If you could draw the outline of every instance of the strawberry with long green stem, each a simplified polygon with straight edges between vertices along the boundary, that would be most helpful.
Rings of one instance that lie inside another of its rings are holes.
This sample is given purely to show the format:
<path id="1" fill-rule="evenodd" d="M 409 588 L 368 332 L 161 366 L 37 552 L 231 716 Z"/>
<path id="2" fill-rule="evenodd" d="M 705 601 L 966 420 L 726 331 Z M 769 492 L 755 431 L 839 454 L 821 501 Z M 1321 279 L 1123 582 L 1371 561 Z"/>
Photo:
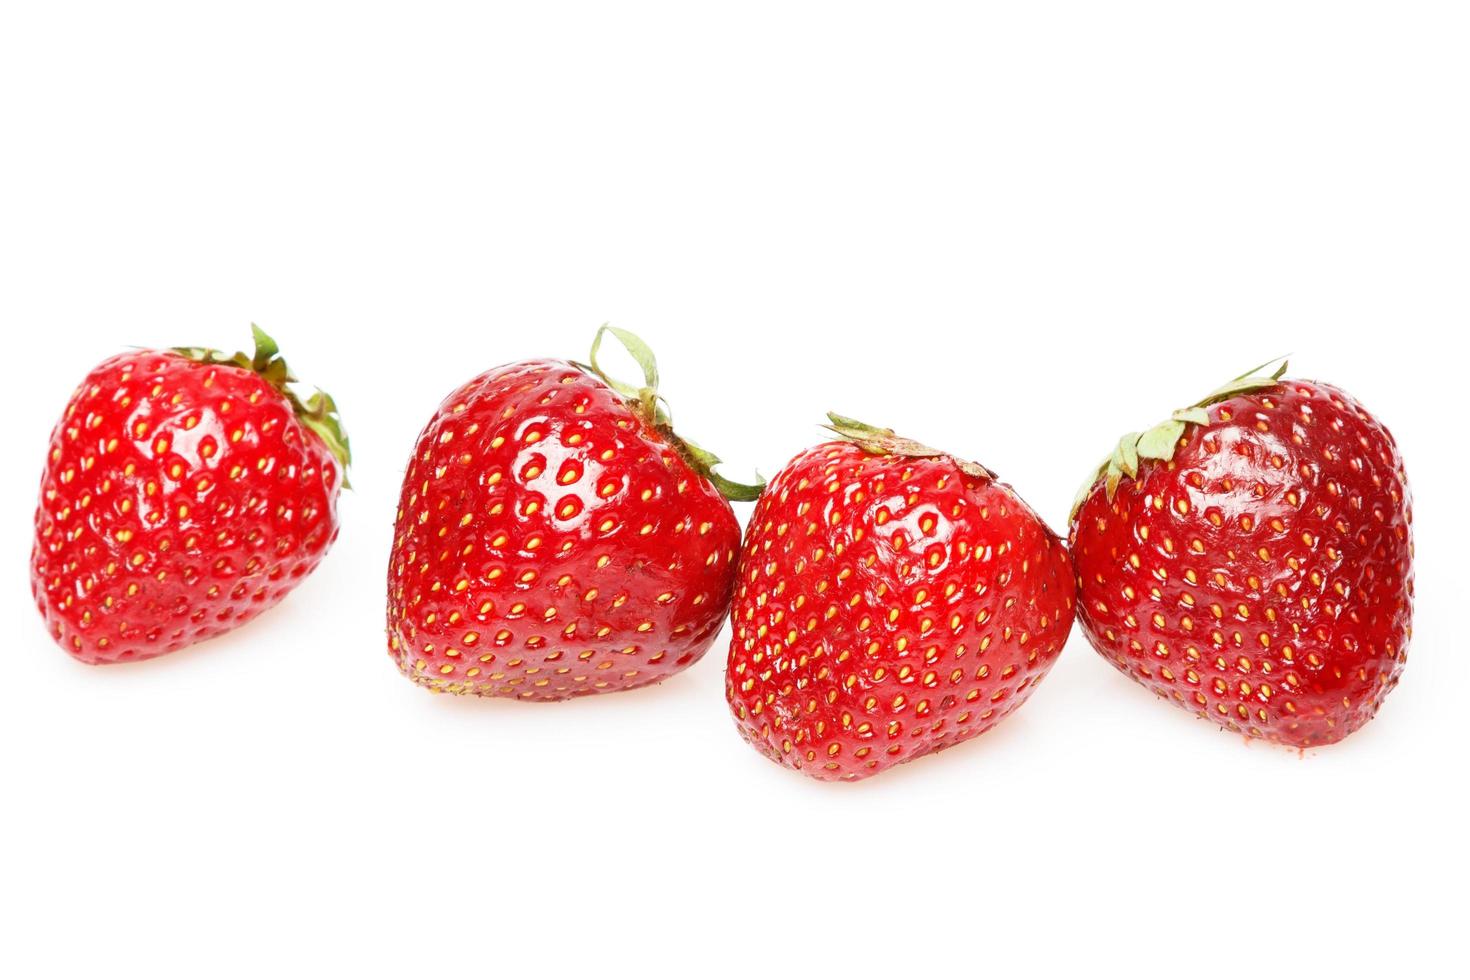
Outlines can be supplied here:
<path id="1" fill-rule="evenodd" d="M 630 689 L 661 681 L 696 662 L 713 642 L 729 602 L 740 529 L 727 499 L 752 500 L 761 487 L 736 485 L 714 472 L 719 459 L 675 433 L 659 389 L 658 368 L 648 345 L 627 331 L 605 326 L 596 334 L 588 364 L 542 359 L 505 365 L 475 377 L 448 395 L 420 434 L 403 482 L 388 575 L 387 646 L 401 672 L 430 691 L 531 700 L 554 700 Z M 626 384 L 607 375 L 597 357 L 608 334 L 622 343 L 644 371 L 643 384 Z"/>

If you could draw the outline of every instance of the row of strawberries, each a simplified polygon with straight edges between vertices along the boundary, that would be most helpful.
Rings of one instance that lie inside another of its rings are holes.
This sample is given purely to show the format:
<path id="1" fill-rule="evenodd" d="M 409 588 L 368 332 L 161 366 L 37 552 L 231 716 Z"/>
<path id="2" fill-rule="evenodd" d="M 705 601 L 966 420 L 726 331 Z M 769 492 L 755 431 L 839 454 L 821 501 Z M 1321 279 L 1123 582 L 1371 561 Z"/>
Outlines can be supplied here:
<path id="1" fill-rule="evenodd" d="M 1160 696 L 1229 730 L 1301 748 L 1338 741 L 1368 721 L 1399 678 L 1409 638 L 1413 587 L 1410 498 L 1401 457 L 1387 429 L 1341 389 L 1255 369 L 1148 430 L 1125 435 L 1082 488 L 1065 544 L 1012 489 L 977 464 L 842 416 L 830 416 L 833 439 L 798 454 L 766 486 L 740 486 L 717 473 L 718 458 L 673 432 L 651 351 L 632 333 L 604 326 L 587 364 L 547 359 L 491 369 L 449 394 L 418 438 L 403 484 L 387 581 L 387 647 L 401 671 L 421 686 L 451 694 L 554 700 L 652 685 L 700 659 L 730 617 L 726 696 L 741 735 L 771 760 L 823 779 L 858 779 L 979 735 L 1021 706 L 1058 658 L 1076 617 L 1100 654 Z M 105 664 L 148 659 L 230 630 L 275 604 L 317 565 L 338 534 L 336 503 L 349 460 L 349 444 L 330 396 L 301 398 L 274 342 L 256 327 L 252 355 L 193 348 L 131 352 L 103 361 L 80 385 L 52 435 L 37 514 L 32 569 L 34 597 L 56 641 L 84 663 Z M 611 378 L 597 363 L 606 336 L 621 342 L 645 373 L 638 385 Z M 756 500 L 743 541 L 730 500 Z"/>

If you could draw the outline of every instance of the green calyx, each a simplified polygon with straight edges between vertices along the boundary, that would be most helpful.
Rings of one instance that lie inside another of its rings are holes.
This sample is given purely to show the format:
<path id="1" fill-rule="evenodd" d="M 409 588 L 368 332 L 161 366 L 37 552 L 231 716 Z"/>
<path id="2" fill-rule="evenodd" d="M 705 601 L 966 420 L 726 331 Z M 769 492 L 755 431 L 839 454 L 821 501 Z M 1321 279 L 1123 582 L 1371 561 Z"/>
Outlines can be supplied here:
<path id="1" fill-rule="evenodd" d="M 1137 479 L 1141 460 L 1171 461 L 1189 424 L 1206 424 L 1210 421 L 1206 408 L 1239 394 L 1270 388 L 1277 385 L 1288 369 L 1286 358 L 1273 358 L 1226 383 L 1193 405 L 1176 411 L 1167 419 L 1144 431 L 1125 434 L 1082 487 L 1073 503 L 1070 516 L 1074 517 L 1101 477 L 1108 501 L 1112 500 L 1123 477 Z M 1268 374 L 1260 373 L 1279 361 L 1278 366 Z"/>
<path id="2" fill-rule="evenodd" d="M 976 478 L 992 478 L 992 474 L 979 464 L 933 448 L 896 434 L 892 429 L 876 427 L 839 414 L 828 412 L 830 424 L 822 426 L 847 441 L 855 444 L 867 452 L 876 455 L 889 455 L 919 458 L 950 458 L 966 474 Z"/>
<path id="3" fill-rule="evenodd" d="M 228 354 L 211 348 L 185 347 L 171 348 L 172 352 L 199 363 L 231 366 L 253 371 L 279 392 L 289 403 L 300 422 L 320 438 L 342 467 L 344 476 L 343 486 L 350 486 L 345 475 L 351 461 L 350 444 L 335 402 L 329 394 L 317 389 L 303 401 L 291 386 L 297 382 L 280 352 L 277 342 L 256 325 L 251 324 L 255 353 L 248 355 L 242 352 Z"/>
<path id="4" fill-rule="evenodd" d="M 587 364 L 576 364 L 580 368 L 597 377 L 627 399 L 634 411 L 676 448 L 689 465 L 706 478 L 722 496 L 731 501 L 755 501 L 765 487 L 764 481 L 753 484 L 739 484 L 722 476 L 715 470 L 722 462 L 719 457 L 674 432 L 668 404 L 658 392 L 659 376 L 655 357 L 651 349 L 641 338 L 629 331 L 605 324 L 596 332 Z M 643 385 L 631 384 L 613 377 L 603 370 L 597 359 L 604 337 L 607 333 L 617 339 L 643 372 Z"/>

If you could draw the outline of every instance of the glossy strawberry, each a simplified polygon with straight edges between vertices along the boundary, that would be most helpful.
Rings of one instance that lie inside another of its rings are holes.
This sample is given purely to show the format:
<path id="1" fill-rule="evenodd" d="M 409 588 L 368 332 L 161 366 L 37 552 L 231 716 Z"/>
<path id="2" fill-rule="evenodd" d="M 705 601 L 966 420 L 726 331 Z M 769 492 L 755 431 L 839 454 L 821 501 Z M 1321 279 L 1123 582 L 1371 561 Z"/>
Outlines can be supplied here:
<path id="1" fill-rule="evenodd" d="M 208 349 L 145 350 L 118 355 L 99 364 L 78 387 L 53 433 L 42 480 L 31 566 L 33 595 L 51 633 L 64 650 L 86 663 L 101 664 L 147 659 L 226 632 L 273 606 L 314 569 L 338 534 L 336 503 L 349 451 L 332 399 L 319 392 L 303 403 L 288 387 L 293 380 L 272 339 L 255 327 L 256 354 L 227 356 Z"/>
<path id="2" fill-rule="evenodd" d="M 1126 436 L 1078 501 L 1069 535 L 1080 588 L 1080 617 L 1092 645 L 1124 673 L 1173 703 L 1232 731 L 1300 748 L 1335 742 L 1368 722 L 1399 678 L 1410 636 L 1413 586 L 1410 496 L 1402 459 L 1388 430 L 1353 398 L 1328 384 L 1282 379 L 1286 364 L 1270 376 L 1247 374 L 1145 433 Z"/>
<path id="3" fill-rule="evenodd" d="M 509 364 L 477 376 L 447 397 L 419 437 L 402 486 L 388 581 L 388 647 L 403 674 L 434 691 L 547 701 L 631 689 L 662 680 L 697 661 L 713 642 L 728 604 L 739 541 L 739 527 L 726 497 L 750 499 L 760 488 L 739 488 L 712 473 L 716 458 L 674 435 L 657 394 L 657 372 L 651 352 L 631 333 L 604 326 L 594 342 L 590 368 L 555 359 Z M 611 331 L 643 365 L 646 384 L 635 388 L 608 379 L 597 366 L 598 345 Z"/>
<path id="4" fill-rule="evenodd" d="M 822 779 L 859 779 L 979 735 L 1021 706 L 1060 654 L 1074 618 L 1074 584 L 1065 546 L 1014 492 L 978 466 L 839 416 L 830 417 L 841 441 L 823 443 L 798 455 L 769 483 L 748 525 L 731 613 L 733 632 L 727 667 L 727 698 L 742 736 L 769 759 Z"/>

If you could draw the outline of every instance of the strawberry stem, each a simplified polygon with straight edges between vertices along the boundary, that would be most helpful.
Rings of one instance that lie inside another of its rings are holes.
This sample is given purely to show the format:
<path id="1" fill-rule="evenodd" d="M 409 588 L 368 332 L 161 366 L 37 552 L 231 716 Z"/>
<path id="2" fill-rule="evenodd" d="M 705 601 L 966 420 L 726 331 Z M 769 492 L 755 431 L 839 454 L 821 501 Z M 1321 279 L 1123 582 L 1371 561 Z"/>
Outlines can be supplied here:
<path id="1" fill-rule="evenodd" d="M 251 324 L 255 351 L 250 355 L 240 352 L 228 354 L 212 348 L 186 347 L 171 348 L 172 352 L 199 363 L 237 367 L 258 374 L 286 399 L 301 423 L 317 435 L 342 466 L 344 476 L 343 487 L 350 486 L 346 478 L 346 472 L 351 462 L 350 444 L 335 402 L 329 394 L 317 388 L 304 402 L 291 386 L 299 381 L 290 372 L 275 340 L 257 325 Z"/>
<path id="2" fill-rule="evenodd" d="M 587 365 L 576 365 L 597 377 L 625 398 L 636 413 L 666 439 L 694 469 L 707 479 L 723 497 L 732 501 L 752 501 L 758 498 L 765 486 L 764 481 L 753 484 L 740 484 L 721 476 L 715 469 L 722 461 L 714 454 L 677 434 L 672 427 L 671 415 L 667 403 L 658 392 L 659 377 L 656 359 L 651 348 L 639 337 L 630 331 L 604 324 L 594 337 Z M 600 366 L 598 357 L 605 334 L 610 334 L 617 339 L 642 370 L 645 382 L 640 386 L 614 378 Z"/>
<path id="3" fill-rule="evenodd" d="M 991 478 L 992 474 L 979 464 L 897 435 L 892 429 L 876 427 L 829 411 L 828 416 L 831 424 L 822 427 L 874 455 L 895 455 L 923 458 L 947 457 L 954 460 L 963 472 L 977 478 Z"/>

